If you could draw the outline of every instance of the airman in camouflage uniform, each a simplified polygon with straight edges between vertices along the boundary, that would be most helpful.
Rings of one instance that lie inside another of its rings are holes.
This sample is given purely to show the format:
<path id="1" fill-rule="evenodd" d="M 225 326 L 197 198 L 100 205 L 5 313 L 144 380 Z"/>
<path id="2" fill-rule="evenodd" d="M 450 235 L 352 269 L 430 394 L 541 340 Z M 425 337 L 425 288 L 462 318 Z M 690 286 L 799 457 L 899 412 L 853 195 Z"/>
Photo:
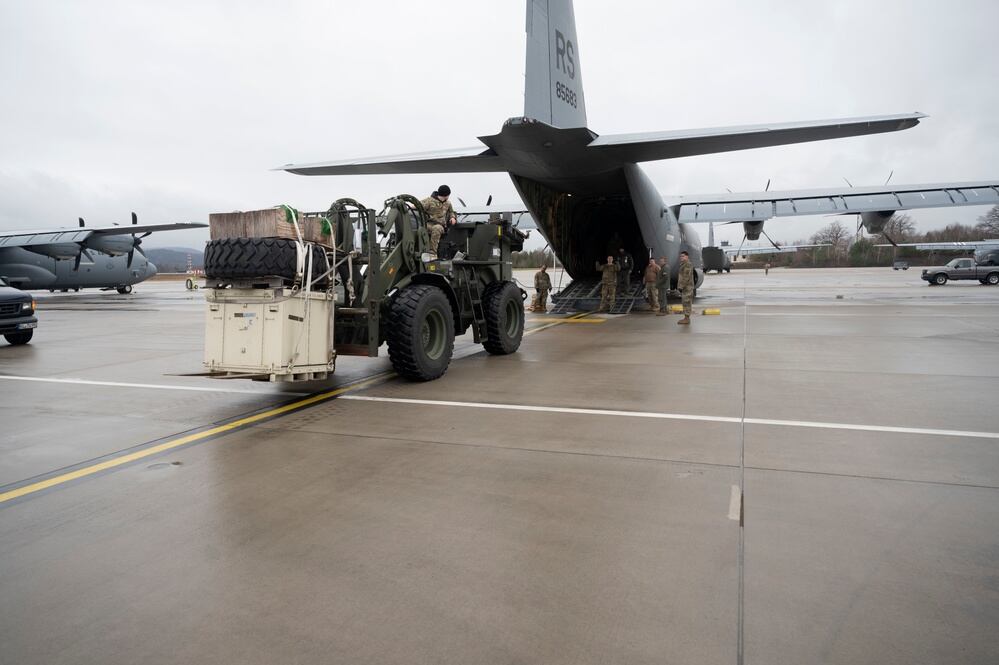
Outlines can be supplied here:
<path id="1" fill-rule="evenodd" d="M 660 257 L 658 262 L 659 268 L 656 283 L 659 307 L 658 315 L 665 315 L 668 309 L 667 297 L 670 286 L 671 277 L 669 265 L 665 257 Z"/>
<path id="2" fill-rule="evenodd" d="M 654 258 L 650 258 L 648 264 L 645 268 L 643 274 L 643 280 L 650 311 L 658 313 L 659 307 L 657 284 L 660 269 Z"/>
<path id="3" fill-rule="evenodd" d="M 540 269 L 534 276 L 534 285 L 536 293 L 532 307 L 532 311 L 536 311 L 547 312 L 547 301 L 548 295 L 552 287 L 551 281 L 546 269 L 547 265 L 542 265 Z"/>
<path id="4" fill-rule="evenodd" d="M 619 249 L 617 260 L 619 266 L 617 290 L 621 291 L 623 296 L 630 295 L 631 275 L 634 265 L 634 261 L 632 255 L 623 248 Z"/>
<path id="5" fill-rule="evenodd" d="M 681 250 L 680 255 L 680 263 L 677 288 L 681 293 L 681 297 L 684 317 L 677 323 L 683 325 L 689 325 L 692 308 L 692 302 L 695 285 L 694 271 L 687 252 Z"/>
<path id="6" fill-rule="evenodd" d="M 601 291 L 601 301 L 598 311 L 608 311 L 614 307 L 616 296 L 617 279 L 620 268 L 614 261 L 614 256 L 608 256 L 605 264 L 597 264 L 596 269 L 602 272 Z"/>
<path id="7" fill-rule="evenodd" d="M 431 196 L 423 199 L 421 203 L 428 216 L 427 229 L 430 236 L 430 244 L 429 253 L 436 258 L 439 244 L 447 226 L 456 222 L 456 216 L 449 200 L 451 191 L 448 185 L 441 185 Z"/>

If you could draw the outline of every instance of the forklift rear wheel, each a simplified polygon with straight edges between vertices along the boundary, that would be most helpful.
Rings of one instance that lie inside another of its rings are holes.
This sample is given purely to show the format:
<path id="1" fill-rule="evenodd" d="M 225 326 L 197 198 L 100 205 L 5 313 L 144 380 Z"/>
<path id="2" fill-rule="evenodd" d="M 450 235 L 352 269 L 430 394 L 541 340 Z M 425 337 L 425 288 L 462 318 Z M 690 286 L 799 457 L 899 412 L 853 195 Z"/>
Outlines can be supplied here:
<path id="1" fill-rule="evenodd" d="M 507 355 L 518 351 L 523 337 L 525 318 L 523 301 L 520 288 L 512 282 L 499 282 L 487 288 L 484 299 L 485 316 L 487 325 L 487 336 L 483 344 L 488 353 L 495 355 Z"/>
<path id="2" fill-rule="evenodd" d="M 389 314 L 387 341 L 390 359 L 396 372 L 409 380 L 426 381 L 437 379 L 446 372 L 453 354 L 454 338 L 454 320 L 450 304 L 442 289 L 428 285 L 413 285 L 404 289 L 392 302 Z"/>

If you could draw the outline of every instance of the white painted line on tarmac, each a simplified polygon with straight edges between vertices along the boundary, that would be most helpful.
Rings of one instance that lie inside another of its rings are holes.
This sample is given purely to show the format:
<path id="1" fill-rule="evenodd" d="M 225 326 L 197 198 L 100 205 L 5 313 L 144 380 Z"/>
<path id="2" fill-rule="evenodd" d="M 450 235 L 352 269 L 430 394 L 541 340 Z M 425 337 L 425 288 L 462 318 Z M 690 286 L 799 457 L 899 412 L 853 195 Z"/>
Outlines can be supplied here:
<path id="1" fill-rule="evenodd" d="M 739 521 L 741 509 L 741 492 L 738 485 L 731 485 L 730 503 L 729 506 L 728 517 L 730 520 Z"/>
<path id="2" fill-rule="evenodd" d="M 528 412 L 558 413 L 672 420 L 680 420 L 793 427 L 915 434 L 937 436 L 946 436 L 993 439 L 999 439 L 999 432 L 990 432 L 869 425 L 842 423 L 749 418 L 669 413 L 631 411 L 509 404 L 416 399 L 355 395 L 346 395 L 339 398 L 345 400 L 383 402 L 435 406 L 444 406 Z"/>
<path id="3" fill-rule="evenodd" d="M 512 404 L 502 404 L 397 398 L 354 395 L 350 395 L 339 398 L 360 401 L 369 401 L 399 403 L 435 406 L 467 407 L 500 410 L 523 411 L 629 417 L 661 419 L 707 421 L 715 422 L 742 423 L 742 418 L 713 416 L 644 412 L 577 408 L 522 405 Z"/>
<path id="4" fill-rule="evenodd" d="M 827 429 L 897 433 L 978 438 L 999 439 L 999 432 L 988 432 L 957 430 L 868 425 L 805 421 L 796 421 L 746 418 L 744 422 L 748 424 Z"/>
<path id="5" fill-rule="evenodd" d="M 0 375 L 0 380 L 51 383 L 109 387 L 186 391 L 246 394 L 269 396 L 304 396 L 311 393 L 293 392 L 270 393 L 258 391 L 224 388 L 216 388 L 193 386 L 182 386 L 163 384 L 150 384 L 101 381 L 67 378 L 49 378 Z"/>

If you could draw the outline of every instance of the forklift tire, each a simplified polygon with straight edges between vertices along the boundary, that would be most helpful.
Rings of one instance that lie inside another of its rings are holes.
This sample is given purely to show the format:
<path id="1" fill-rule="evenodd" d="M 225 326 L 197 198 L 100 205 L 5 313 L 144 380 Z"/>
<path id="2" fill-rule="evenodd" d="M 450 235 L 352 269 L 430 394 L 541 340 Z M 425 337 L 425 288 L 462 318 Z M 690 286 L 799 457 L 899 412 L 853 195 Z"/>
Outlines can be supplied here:
<path id="1" fill-rule="evenodd" d="M 389 309 L 387 337 L 389 358 L 396 372 L 405 378 L 415 381 L 430 381 L 438 378 L 446 372 L 453 354 L 454 342 L 454 318 L 450 303 L 444 292 L 439 287 L 428 285 L 412 285 L 402 290 L 393 300 Z"/>
<path id="2" fill-rule="evenodd" d="M 209 280 L 242 280 L 269 277 L 279 277 L 290 283 L 294 281 L 296 275 L 297 261 L 296 241 L 282 238 L 227 238 L 209 241 L 204 252 L 204 265 L 206 276 Z M 317 245 L 312 245 L 313 280 L 317 280 L 327 270 L 322 248 Z M 328 279 L 315 284 L 323 289 L 328 285 Z"/>
<path id="3" fill-rule="evenodd" d="M 515 283 L 506 281 L 492 284 L 487 288 L 483 298 L 483 304 L 487 328 L 487 334 L 482 346 L 492 355 L 507 355 L 517 352 L 521 343 L 525 325 L 524 302 L 521 296 L 521 290 Z"/>

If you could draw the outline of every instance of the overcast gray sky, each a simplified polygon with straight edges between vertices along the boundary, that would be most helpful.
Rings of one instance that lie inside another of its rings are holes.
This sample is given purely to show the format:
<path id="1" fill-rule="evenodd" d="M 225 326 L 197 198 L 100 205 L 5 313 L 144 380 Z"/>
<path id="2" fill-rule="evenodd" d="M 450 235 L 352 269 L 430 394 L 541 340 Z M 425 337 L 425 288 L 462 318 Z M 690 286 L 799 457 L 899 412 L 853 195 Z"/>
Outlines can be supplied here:
<path id="1" fill-rule="evenodd" d="M 445 180 L 467 202 L 518 200 L 506 175 L 303 177 L 268 170 L 281 164 L 469 146 L 523 110 L 525 2 L 513 0 L 355 1 L 115 1 L 3 0 L 0 11 L 0 229 L 71 226 L 81 214 L 92 223 L 126 222 L 131 209 L 145 222 L 206 221 L 209 212 L 287 204 L 321 210 L 337 197 L 352 196 L 373 206 L 399 191 L 425 195 Z M 601 134 L 922 111 L 932 116 L 914 129 L 892 134 L 650 163 L 645 168 L 664 194 L 761 190 L 769 177 L 778 189 L 828 186 L 881 184 L 893 169 L 896 184 L 998 178 L 999 146 L 999 4 L 993 0 L 839 0 L 834 2 L 709 0 L 690 2 L 576 0 L 579 50 L 590 128 Z M 923 231 L 952 221 L 975 222 L 981 207 L 912 213 Z M 771 221 L 772 236 L 788 241 L 809 236 L 829 218 Z M 202 246 L 207 232 L 154 234 L 146 246 Z M 720 237 L 738 241 L 742 230 L 732 225 Z"/>

